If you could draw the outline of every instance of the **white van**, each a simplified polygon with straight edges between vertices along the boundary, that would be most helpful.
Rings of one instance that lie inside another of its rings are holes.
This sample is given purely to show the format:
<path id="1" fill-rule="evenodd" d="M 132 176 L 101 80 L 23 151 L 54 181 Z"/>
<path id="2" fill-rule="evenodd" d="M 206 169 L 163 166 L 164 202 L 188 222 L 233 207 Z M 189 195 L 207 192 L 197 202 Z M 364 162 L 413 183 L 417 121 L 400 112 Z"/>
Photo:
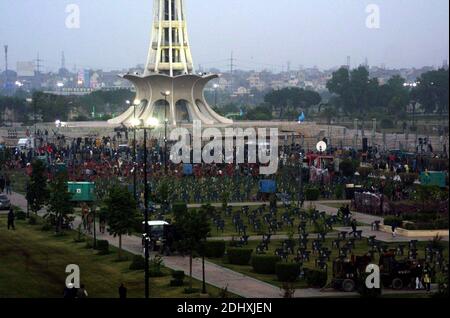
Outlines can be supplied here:
<path id="1" fill-rule="evenodd" d="M 20 150 L 33 149 L 34 147 L 34 142 L 32 138 L 23 138 L 19 139 L 17 146 Z"/>

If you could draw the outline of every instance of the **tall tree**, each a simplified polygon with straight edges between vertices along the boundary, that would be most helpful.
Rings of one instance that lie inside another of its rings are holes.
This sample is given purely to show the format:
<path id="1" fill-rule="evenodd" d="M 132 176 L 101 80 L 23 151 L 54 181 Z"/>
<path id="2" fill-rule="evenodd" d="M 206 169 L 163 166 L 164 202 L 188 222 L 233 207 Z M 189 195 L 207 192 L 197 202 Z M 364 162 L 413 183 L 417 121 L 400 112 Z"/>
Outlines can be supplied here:
<path id="1" fill-rule="evenodd" d="M 35 160 L 32 164 L 32 170 L 29 182 L 27 187 L 26 198 L 30 208 L 36 215 L 38 211 L 41 210 L 47 201 L 49 193 L 47 187 L 47 178 L 45 174 L 46 168 L 44 164 L 41 160 Z"/>
<path id="2" fill-rule="evenodd" d="M 322 101 L 321 95 L 316 92 L 296 87 L 292 87 L 290 88 L 285 88 L 278 90 L 274 90 L 270 92 L 266 95 L 264 99 L 266 104 L 270 105 L 274 110 L 278 110 L 280 113 L 280 118 L 285 118 L 285 113 L 299 112 L 300 109 L 305 110 L 312 106 L 317 105 Z"/>
<path id="3" fill-rule="evenodd" d="M 202 209 L 200 210 L 189 210 L 183 214 L 179 214 L 175 222 L 175 225 L 181 239 L 179 243 L 182 249 L 189 253 L 190 279 L 189 285 L 192 290 L 192 264 L 193 252 L 200 252 L 204 242 L 209 234 L 211 230 L 210 224 L 206 210 Z"/>
<path id="4" fill-rule="evenodd" d="M 441 114 L 449 111 L 449 70 L 441 69 L 440 70 L 432 71 L 424 73 L 417 79 L 418 85 L 412 92 L 413 98 L 417 100 L 424 108 L 427 113 L 431 113 L 437 111 Z"/>
<path id="5" fill-rule="evenodd" d="M 52 217 L 55 227 L 55 232 L 59 233 L 61 230 L 63 222 L 69 220 L 71 214 L 73 214 L 73 205 L 71 201 L 72 195 L 68 190 L 68 184 L 67 186 L 68 178 L 67 173 L 60 172 L 56 177 L 49 185 L 49 197 L 48 204 L 47 213 L 46 217 Z"/>
<path id="6" fill-rule="evenodd" d="M 138 215 L 136 207 L 136 201 L 126 187 L 115 185 L 110 188 L 107 196 L 104 201 L 103 211 L 105 211 L 107 218 L 109 227 L 108 228 L 108 232 L 115 237 L 119 237 L 119 259 L 122 259 L 122 235 L 130 235 L 135 226 Z"/>

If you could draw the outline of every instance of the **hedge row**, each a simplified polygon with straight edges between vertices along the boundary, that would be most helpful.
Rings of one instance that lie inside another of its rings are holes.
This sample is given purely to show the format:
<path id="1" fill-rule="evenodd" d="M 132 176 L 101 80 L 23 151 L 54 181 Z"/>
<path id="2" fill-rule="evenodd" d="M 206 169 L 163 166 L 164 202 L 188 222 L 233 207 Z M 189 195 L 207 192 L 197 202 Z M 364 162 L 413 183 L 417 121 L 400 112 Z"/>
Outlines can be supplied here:
<path id="1" fill-rule="evenodd" d="M 226 248 L 226 242 L 224 241 L 207 241 L 205 245 L 205 256 L 209 258 L 221 258 L 224 256 Z"/>
<path id="2" fill-rule="evenodd" d="M 251 262 L 253 269 L 256 273 L 263 274 L 275 274 L 276 268 L 276 264 L 280 262 L 281 258 L 277 256 L 261 255 L 257 255 L 252 257 Z"/>
<path id="3" fill-rule="evenodd" d="M 253 251 L 253 249 L 237 248 L 228 248 L 227 251 L 227 255 L 228 261 L 230 264 L 237 265 L 248 265 L 250 261 Z"/>

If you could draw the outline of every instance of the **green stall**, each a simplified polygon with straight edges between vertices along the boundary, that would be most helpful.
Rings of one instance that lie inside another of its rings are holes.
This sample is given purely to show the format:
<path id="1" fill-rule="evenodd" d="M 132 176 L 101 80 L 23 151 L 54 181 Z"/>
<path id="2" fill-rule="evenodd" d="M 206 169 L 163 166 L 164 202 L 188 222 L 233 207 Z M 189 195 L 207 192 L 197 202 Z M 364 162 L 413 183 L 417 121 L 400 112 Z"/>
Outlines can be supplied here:
<path id="1" fill-rule="evenodd" d="M 419 179 L 421 184 L 427 186 L 437 186 L 441 188 L 445 188 L 446 184 L 446 176 L 444 172 L 422 172 L 420 175 Z"/>
<path id="2" fill-rule="evenodd" d="M 72 200 L 70 201 L 77 202 L 90 202 L 95 201 L 95 183 L 89 182 L 68 182 L 68 189 L 71 194 L 72 192 Z"/>

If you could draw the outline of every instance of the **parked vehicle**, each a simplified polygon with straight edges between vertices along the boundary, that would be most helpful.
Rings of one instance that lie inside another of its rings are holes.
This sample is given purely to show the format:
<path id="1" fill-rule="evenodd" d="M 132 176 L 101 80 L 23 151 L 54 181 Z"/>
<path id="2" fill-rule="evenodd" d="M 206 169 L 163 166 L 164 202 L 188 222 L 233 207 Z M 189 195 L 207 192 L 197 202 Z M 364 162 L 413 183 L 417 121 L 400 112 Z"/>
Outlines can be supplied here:
<path id="1" fill-rule="evenodd" d="M 0 194 L 0 210 L 9 210 L 11 208 L 11 204 L 9 199 L 6 195 L 2 194 Z"/>
<path id="2" fill-rule="evenodd" d="M 421 272 L 423 267 L 422 261 L 412 260 L 407 259 L 403 260 L 395 260 L 395 252 L 387 252 L 380 255 L 379 267 L 380 265 L 381 282 L 385 288 L 391 288 L 396 290 L 400 290 L 404 288 L 408 288 L 414 286 L 415 278 L 421 276 Z"/>
<path id="3" fill-rule="evenodd" d="M 333 263 L 333 277 L 331 285 L 334 289 L 339 290 L 346 292 L 351 292 L 355 290 L 358 286 L 359 280 L 361 276 L 365 271 L 366 267 L 372 262 L 370 256 L 357 256 L 352 259 L 348 259 L 340 258 L 336 259 Z"/>

